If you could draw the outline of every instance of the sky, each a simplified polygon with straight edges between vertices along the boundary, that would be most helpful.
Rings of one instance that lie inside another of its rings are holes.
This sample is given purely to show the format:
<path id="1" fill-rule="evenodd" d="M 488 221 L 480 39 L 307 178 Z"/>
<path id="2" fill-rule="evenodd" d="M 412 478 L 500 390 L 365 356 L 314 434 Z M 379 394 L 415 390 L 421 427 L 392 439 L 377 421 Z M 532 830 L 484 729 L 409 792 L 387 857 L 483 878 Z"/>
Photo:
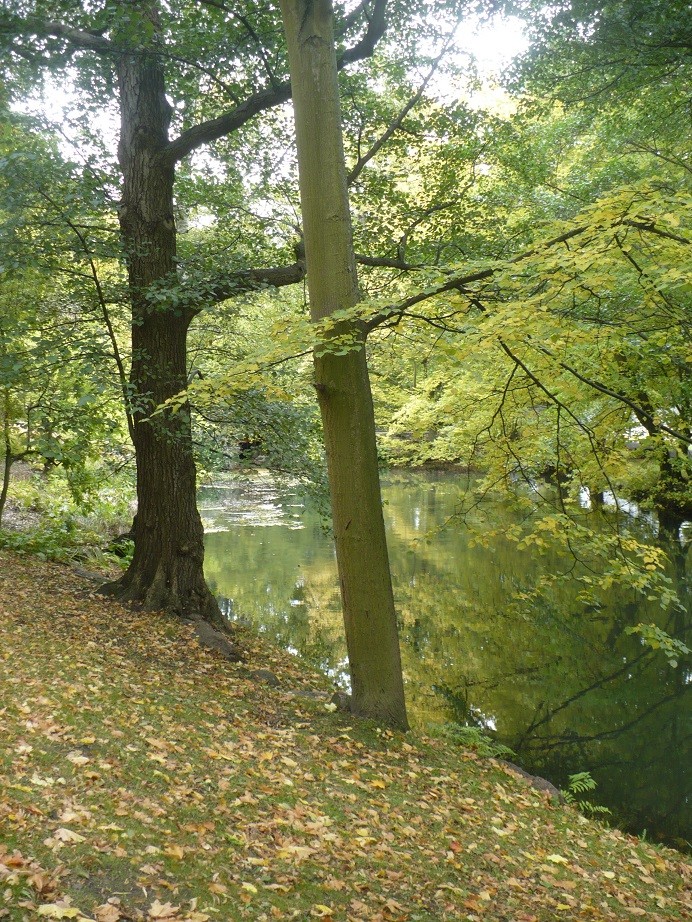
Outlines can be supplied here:
<path id="1" fill-rule="evenodd" d="M 513 58 L 526 50 L 528 41 L 519 19 L 497 15 L 484 21 L 479 18 L 465 20 L 457 33 L 457 41 L 462 65 L 467 65 L 469 56 L 474 58 L 481 87 L 470 89 L 467 81 L 452 85 L 445 78 L 433 79 L 428 90 L 443 103 L 454 105 L 459 99 L 468 99 L 474 108 L 491 110 L 499 114 L 508 110 L 508 96 L 499 83 L 502 70 L 510 64 Z M 77 115 L 79 100 L 77 94 L 63 76 L 62 82 L 55 81 L 47 86 L 43 97 L 38 96 L 24 103 L 23 110 L 48 117 L 62 136 L 61 148 L 63 156 L 80 162 L 84 155 L 83 143 L 74 136 L 75 128 L 71 127 L 71 115 Z M 112 105 L 104 105 L 102 112 L 94 117 L 91 128 L 97 128 L 107 150 L 116 151 L 119 131 L 119 118 L 114 100 Z M 198 166 L 203 163 L 213 171 L 216 165 L 205 151 L 198 151 L 194 159 Z M 200 212 L 195 219 L 196 224 L 208 222 L 206 216 Z"/>
<path id="2" fill-rule="evenodd" d="M 497 79 L 502 69 L 508 65 L 514 57 L 528 49 L 528 39 L 523 29 L 521 21 L 515 17 L 504 17 L 497 15 L 486 22 L 477 24 L 476 28 L 468 33 L 468 39 L 460 43 L 464 49 L 475 56 L 480 74 L 483 79 L 490 81 Z"/>
<path id="3" fill-rule="evenodd" d="M 457 43 L 462 52 L 475 58 L 480 78 L 486 86 L 485 95 L 496 85 L 502 70 L 519 54 L 527 49 L 528 41 L 519 18 L 496 15 L 488 20 L 466 20 L 458 34 Z M 57 124 L 66 122 L 69 117 L 70 110 L 76 101 L 75 95 L 64 81 L 48 84 L 43 98 L 36 97 L 27 100 L 21 107 L 23 111 L 46 114 Z M 105 110 L 100 120 L 106 137 L 117 131 L 118 124 Z M 437 89 L 441 96 L 447 96 L 450 88 L 441 85 Z"/>

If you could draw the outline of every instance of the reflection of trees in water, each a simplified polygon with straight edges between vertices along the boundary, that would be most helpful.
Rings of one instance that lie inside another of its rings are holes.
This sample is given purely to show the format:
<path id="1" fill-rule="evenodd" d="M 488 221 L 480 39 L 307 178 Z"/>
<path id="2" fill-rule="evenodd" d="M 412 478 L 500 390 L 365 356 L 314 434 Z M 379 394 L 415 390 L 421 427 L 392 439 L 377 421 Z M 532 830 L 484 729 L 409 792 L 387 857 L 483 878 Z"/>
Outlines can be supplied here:
<path id="1" fill-rule="evenodd" d="M 651 653 L 625 631 L 639 622 L 655 623 L 683 640 L 690 626 L 689 614 L 680 609 L 668 615 L 630 592 L 610 590 L 588 604 L 578 600 L 578 586 L 556 582 L 529 603 L 516 600 L 516 592 L 530 592 L 544 573 L 564 570 L 565 560 L 556 547 L 540 555 L 497 539 L 491 548 L 470 547 L 464 530 L 450 530 L 426 540 L 454 509 L 456 492 L 450 479 L 437 478 L 434 491 L 419 477 L 419 489 L 408 482 L 387 490 L 389 537 L 410 710 L 418 724 L 452 719 L 491 731 L 496 722 L 499 740 L 512 747 L 525 767 L 564 786 L 568 774 L 589 769 L 598 783 L 595 799 L 609 804 L 628 827 L 676 836 L 690 820 L 684 797 L 684 778 L 690 759 L 690 725 L 684 708 L 690 692 L 682 667 L 671 669 L 660 654 Z M 345 654 L 334 554 L 317 517 L 306 513 L 303 529 L 241 528 L 207 536 L 207 574 L 219 594 L 231 599 L 236 617 L 245 617 L 283 646 L 296 651 L 328 674 L 344 671 Z M 685 593 L 689 564 L 679 543 L 671 546 L 671 575 Z"/>
<path id="2" fill-rule="evenodd" d="M 564 787 L 571 772 L 590 770 L 598 783 L 597 800 L 609 804 L 623 825 L 671 840 L 690 836 L 690 817 L 686 776 L 692 756 L 689 696 L 691 688 L 682 669 L 671 669 L 662 656 L 645 649 L 624 632 L 628 622 L 640 620 L 635 610 L 630 618 L 622 619 L 616 636 L 603 613 L 590 620 L 567 615 L 560 630 L 555 614 L 529 621 L 491 616 L 492 625 L 498 639 L 489 657 L 470 669 L 474 659 L 460 649 L 454 658 L 465 664 L 436 688 L 447 715 L 460 723 L 493 729 L 486 715 L 497 716 L 498 739 L 516 752 L 519 763 Z M 679 609 L 660 625 L 675 636 L 682 636 L 689 621 Z M 479 632 L 471 620 L 460 636 L 461 647 Z"/>
<path id="3" fill-rule="evenodd" d="M 429 546 L 421 548 L 422 560 L 410 561 L 398 593 L 402 613 L 405 669 L 411 685 L 412 710 L 428 719 L 445 718 L 491 731 L 496 720 L 499 740 L 512 748 L 523 766 L 564 786 L 570 773 L 591 770 L 598 784 L 595 799 L 609 804 L 624 825 L 672 840 L 690 835 L 690 817 L 685 786 L 690 757 L 689 685 L 682 668 L 671 669 L 662 655 L 651 652 L 625 631 L 640 622 L 653 622 L 681 640 L 690 629 L 689 614 L 678 608 L 667 614 L 638 598 L 623 599 L 614 591 L 606 592 L 599 605 L 579 603 L 574 585 L 553 585 L 527 609 L 514 601 L 508 587 L 529 588 L 545 564 L 545 558 L 528 559 L 500 542 L 485 558 L 465 555 L 466 570 L 446 571 Z M 684 572 L 677 558 L 674 575 L 684 596 Z M 436 672 L 435 697 L 429 695 L 431 669 Z"/>
<path id="4" fill-rule="evenodd" d="M 646 827 L 655 835 L 673 841 L 691 837 L 692 815 L 689 802 L 689 767 L 692 762 L 692 726 L 690 702 L 692 687 L 682 668 L 672 669 L 661 656 L 641 648 L 638 653 L 628 655 L 623 665 L 549 706 L 543 704 L 516 739 L 510 743 L 521 759 L 560 782 L 576 767 L 591 771 L 599 781 L 599 798 L 616 806 L 619 822 L 634 831 Z M 670 614 L 663 628 L 673 636 L 684 637 L 689 631 L 689 617 L 679 608 Z"/>
<path id="5" fill-rule="evenodd" d="M 311 664 L 328 674 L 342 671 L 345 652 L 338 583 L 333 553 L 318 520 L 307 522 L 305 528 L 289 530 L 280 526 L 231 528 L 226 532 L 207 534 L 205 572 L 210 586 L 230 612 L 231 619 L 249 623 L 258 631 L 266 634 L 278 645 L 298 653 Z"/>

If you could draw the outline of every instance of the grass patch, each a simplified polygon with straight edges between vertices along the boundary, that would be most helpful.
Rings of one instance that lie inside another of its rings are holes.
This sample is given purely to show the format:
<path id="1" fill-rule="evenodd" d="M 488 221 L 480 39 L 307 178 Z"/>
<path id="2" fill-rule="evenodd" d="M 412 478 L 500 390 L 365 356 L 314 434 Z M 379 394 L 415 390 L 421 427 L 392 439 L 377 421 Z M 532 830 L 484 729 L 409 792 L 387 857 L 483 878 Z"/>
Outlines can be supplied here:
<path id="1" fill-rule="evenodd" d="M 247 664 L 233 665 L 197 645 L 190 627 L 161 616 L 130 611 L 96 595 L 67 568 L 2 552 L 0 562 L 0 919 L 76 918 L 112 922 L 306 919 L 432 922 L 463 919 L 532 922 L 547 920 L 685 920 L 690 868 L 683 856 L 607 829 L 552 801 L 495 763 L 446 740 L 382 732 L 370 724 L 328 712 L 326 681 L 247 632 L 239 636 Z M 251 681 L 249 669 L 269 668 L 281 679 L 278 690 Z"/>

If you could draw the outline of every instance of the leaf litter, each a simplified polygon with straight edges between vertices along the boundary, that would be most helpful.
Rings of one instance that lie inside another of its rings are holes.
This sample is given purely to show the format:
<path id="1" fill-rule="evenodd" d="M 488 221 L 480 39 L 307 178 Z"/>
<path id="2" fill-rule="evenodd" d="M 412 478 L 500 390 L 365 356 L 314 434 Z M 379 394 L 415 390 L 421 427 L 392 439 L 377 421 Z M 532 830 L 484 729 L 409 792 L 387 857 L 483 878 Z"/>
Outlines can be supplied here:
<path id="1" fill-rule="evenodd" d="M 420 735 L 391 733 L 326 709 L 326 681 L 248 632 L 238 638 L 247 662 L 235 665 L 197 644 L 191 626 L 160 615 L 129 610 L 99 596 L 68 568 L 3 553 L 0 567 L 0 920 L 77 919 L 95 922 L 329 920 L 336 922 L 546 922 L 554 920 L 684 920 L 690 916 L 690 865 L 683 855 L 605 828 L 548 799 L 500 765 Z M 269 668 L 281 679 L 278 690 L 252 681 L 250 668 Z"/>

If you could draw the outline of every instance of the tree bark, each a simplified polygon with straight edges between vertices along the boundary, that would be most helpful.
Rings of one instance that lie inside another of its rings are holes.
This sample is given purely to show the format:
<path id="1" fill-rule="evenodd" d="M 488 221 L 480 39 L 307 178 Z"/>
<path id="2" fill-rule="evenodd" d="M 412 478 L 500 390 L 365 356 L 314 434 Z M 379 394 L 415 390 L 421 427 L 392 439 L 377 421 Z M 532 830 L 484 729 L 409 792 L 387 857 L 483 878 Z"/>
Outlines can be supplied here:
<path id="1" fill-rule="evenodd" d="M 351 708 L 354 713 L 406 730 L 407 722 L 396 618 L 382 512 L 373 408 L 365 350 L 365 330 L 359 322 L 337 324 L 333 334 L 352 336 L 353 348 L 342 355 L 319 349 L 314 353 L 315 381 L 322 416 L 329 477 L 333 522 L 352 687 Z M 317 321 L 356 304 L 359 298 L 346 180 L 331 3 L 327 0 L 282 0 L 281 4 L 287 38 L 295 116 L 308 285 L 312 320 Z"/>
<path id="2" fill-rule="evenodd" d="M 9 414 L 10 410 L 9 391 L 6 387 L 3 394 L 4 401 L 3 412 L 3 443 L 4 451 L 2 484 L 0 488 L 0 528 L 2 524 L 2 520 L 8 494 L 11 476 L 11 470 L 14 460 L 11 448 Z"/>
<path id="3" fill-rule="evenodd" d="M 151 415 L 156 408 L 186 387 L 186 344 L 188 327 L 195 313 L 189 308 L 181 307 L 173 292 L 176 281 L 176 233 L 173 215 L 174 166 L 161 155 L 167 146 L 170 108 L 166 99 L 163 71 L 156 49 L 138 48 L 118 54 L 117 67 L 121 114 L 121 130 L 118 154 L 123 180 L 119 218 L 127 265 L 132 314 L 132 362 L 130 380 L 137 472 L 137 513 L 134 525 L 135 554 L 128 570 L 121 579 L 103 588 L 106 592 L 153 610 L 166 610 L 188 618 L 206 620 L 221 626 L 225 623 L 203 576 L 203 528 L 196 504 L 196 474 L 192 445 L 190 410 L 186 404 L 174 413 L 166 411 Z M 154 3 L 141 3 L 136 10 L 156 32 L 158 24 Z"/>

